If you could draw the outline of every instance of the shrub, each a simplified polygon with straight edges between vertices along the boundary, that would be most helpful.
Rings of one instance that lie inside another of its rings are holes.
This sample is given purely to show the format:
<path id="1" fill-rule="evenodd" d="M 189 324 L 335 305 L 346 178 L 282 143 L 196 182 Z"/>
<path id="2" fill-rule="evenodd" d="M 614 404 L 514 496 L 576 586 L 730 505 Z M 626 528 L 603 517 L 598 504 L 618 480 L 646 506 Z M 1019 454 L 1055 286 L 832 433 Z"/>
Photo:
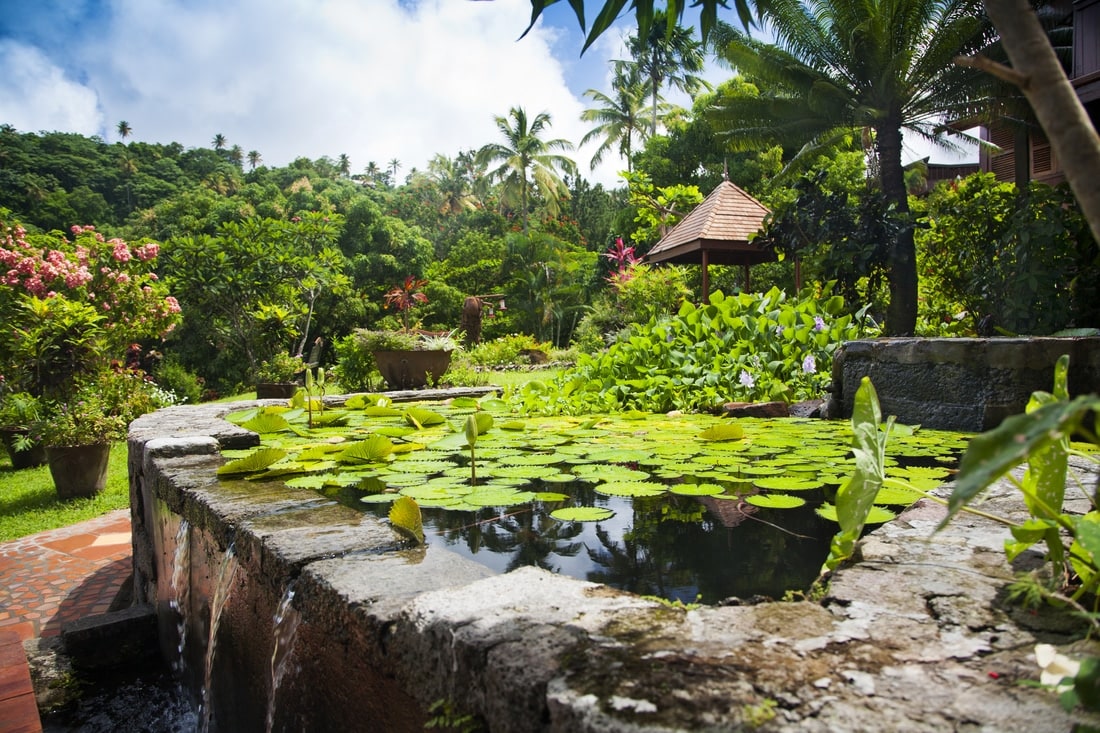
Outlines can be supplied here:
<path id="1" fill-rule="evenodd" d="M 189 404 L 196 404 L 202 401 L 203 391 L 203 384 L 201 378 L 188 370 L 174 357 L 169 356 L 155 368 L 154 378 L 157 384 L 163 388 L 175 394 L 180 403 Z"/>
<path id="2" fill-rule="evenodd" d="M 547 354 L 551 346 L 537 342 L 533 336 L 526 334 L 512 334 L 487 341 L 483 341 L 468 351 L 468 363 L 479 366 L 497 367 L 523 363 L 530 361 L 521 357 L 524 351 L 541 351 Z"/>
<path id="3" fill-rule="evenodd" d="M 685 301 L 675 317 L 656 319 L 632 329 L 629 337 L 615 344 L 603 354 L 579 356 L 577 366 L 551 383 L 531 382 L 515 395 L 518 408 L 531 412 L 575 414 L 636 409 L 657 412 L 673 410 L 709 410 L 729 401 L 796 400 L 820 397 L 830 379 L 832 355 L 841 342 L 874 334 L 864 323 L 864 311 L 849 315 L 842 297 L 830 294 L 828 287 L 824 293 L 791 299 L 775 287 L 766 294 L 743 294 L 726 297 L 718 291 L 711 296 L 711 304 L 697 307 Z"/>

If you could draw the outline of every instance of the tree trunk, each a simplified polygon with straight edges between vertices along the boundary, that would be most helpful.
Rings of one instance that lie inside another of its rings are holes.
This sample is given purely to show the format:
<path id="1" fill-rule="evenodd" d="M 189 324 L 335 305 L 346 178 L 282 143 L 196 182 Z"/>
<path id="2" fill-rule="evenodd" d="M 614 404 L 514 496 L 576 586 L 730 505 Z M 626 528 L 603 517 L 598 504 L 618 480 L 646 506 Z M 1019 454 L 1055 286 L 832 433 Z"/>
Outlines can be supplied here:
<path id="1" fill-rule="evenodd" d="M 914 239 L 912 227 L 905 227 L 890 246 L 888 260 L 888 277 L 890 288 L 890 300 L 887 311 L 885 330 L 887 334 L 897 336 L 914 334 L 917 315 L 917 274 Z M 891 115 L 884 123 L 876 128 L 876 142 L 879 157 L 880 179 L 883 192 L 889 202 L 893 203 L 899 213 L 907 213 L 909 209 L 901 157 L 902 139 L 899 115 Z"/>
<path id="2" fill-rule="evenodd" d="M 1028 0 L 984 0 L 986 11 L 999 33 L 1004 47 L 1015 71 L 1024 78 L 1020 86 L 1032 107 L 1061 165 L 1095 238 L 1100 242 L 1100 138 L 1066 76 Z"/>

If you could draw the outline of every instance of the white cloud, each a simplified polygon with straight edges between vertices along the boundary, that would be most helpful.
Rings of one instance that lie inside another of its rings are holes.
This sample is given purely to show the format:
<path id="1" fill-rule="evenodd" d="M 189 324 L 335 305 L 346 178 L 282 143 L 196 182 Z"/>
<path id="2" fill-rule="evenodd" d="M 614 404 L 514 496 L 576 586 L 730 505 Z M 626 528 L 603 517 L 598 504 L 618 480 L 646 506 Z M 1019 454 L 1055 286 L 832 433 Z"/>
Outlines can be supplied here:
<path id="1" fill-rule="evenodd" d="M 578 118 L 586 102 L 568 89 L 565 70 L 552 51 L 559 31 L 542 23 L 517 42 L 531 15 L 527 0 L 423 0 L 414 4 L 392 0 L 240 0 L 228 4 L 203 0 L 114 0 L 96 35 L 75 33 L 67 47 L 82 84 L 68 80 L 36 50 L 16 46 L 28 60 L 20 64 L 3 63 L 7 72 L 0 119 L 22 130 L 55 129 L 97 134 L 113 140 L 116 121 L 127 120 L 137 140 L 209 147 L 215 134 L 224 134 L 229 145 L 259 151 L 268 165 L 285 165 L 294 158 L 348 155 L 356 173 L 373 161 L 384 167 L 394 157 L 401 162 L 401 178 L 413 167 L 423 168 L 435 153 L 449 155 L 500 140 L 493 118 L 523 105 L 531 116 L 546 110 L 553 118 L 549 136 L 579 142 L 588 129 Z M 593 174 L 587 170 L 591 149 L 572 155 L 589 179 L 617 186 L 617 163 Z M 82 115 L 61 116 L 61 110 L 80 108 Z M 23 116 L 14 115 L 16 106 L 27 109 Z"/>
<path id="2" fill-rule="evenodd" d="M 37 49 L 9 39 L 0 39 L 0 68 L 5 70 L 0 76 L 0 121 L 21 130 L 34 132 L 59 130 L 90 135 L 98 134 L 102 125 L 95 92 L 71 79 Z"/>

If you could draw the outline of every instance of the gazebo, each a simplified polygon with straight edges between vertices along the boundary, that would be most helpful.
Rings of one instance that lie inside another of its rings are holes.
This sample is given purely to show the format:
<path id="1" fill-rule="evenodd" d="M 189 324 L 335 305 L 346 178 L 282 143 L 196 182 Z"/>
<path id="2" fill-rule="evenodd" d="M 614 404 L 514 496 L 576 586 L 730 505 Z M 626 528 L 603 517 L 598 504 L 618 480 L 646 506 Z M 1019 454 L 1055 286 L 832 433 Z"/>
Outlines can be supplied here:
<path id="1" fill-rule="evenodd" d="M 709 281 L 708 268 L 710 264 L 743 265 L 745 272 L 746 291 L 750 286 L 749 272 L 752 265 L 779 259 L 773 250 L 756 247 L 748 241 L 750 236 L 759 230 L 769 210 L 746 192 L 727 180 L 723 180 L 704 200 L 660 240 L 642 259 L 648 263 L 701 264 L 703 268 L 702 299 L 704 303 L 709 301 Z"/>

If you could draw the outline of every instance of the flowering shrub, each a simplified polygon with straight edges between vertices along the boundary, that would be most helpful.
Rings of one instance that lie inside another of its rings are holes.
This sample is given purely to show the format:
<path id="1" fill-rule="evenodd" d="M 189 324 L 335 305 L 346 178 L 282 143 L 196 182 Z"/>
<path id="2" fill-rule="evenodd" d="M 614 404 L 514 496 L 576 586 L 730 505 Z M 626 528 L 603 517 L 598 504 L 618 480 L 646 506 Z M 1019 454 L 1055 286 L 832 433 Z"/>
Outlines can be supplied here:
<path id="1" fill-rule="evenodd" d="M 120 239 L 107 239 L 92 226 L 72 226 L 73 238 L 40 236 L 30 241 L 23 227 L 0 224 L 0 367 L 10 381 L 38 394 L 61 388 L 77 374 L 95 372 L 111 358 L 122 359 L 129 344 L 143 339 L 164 337 L 180 320 L 179 303 L 167 293 L 153 269 L 160 247 L 155 241 L 131 245 Z"/>
<path id="2" fill-rule="evenodd" d="M 521 409 L 537 412 L 583 413 L 634 409 L 658 412 L 673 410 L 710 410 L 728 401 L 797 400 L 821 397 L 831 376 L 832 355 L 843 341 L 874 335 L 863 322 L 863 313 L 848 314 L 842 298 L 827 292 L 795 299 L 774 288 L 766 294 L 712 295 L 710 304 L 698 307 L 685 302 L 675 317 L 656 318 L 632 328 L 628 335 L 601 355 L 581 356 L 575 369 L 565 373 L 553 384 L 532 383 L 518 395 Z"/>
<path id="3" fill-rule="evenodd" d="M 47 416 L 40 426 L 41 439 L 48 446 L 75 446 L 108 443 L 125 439 L 130 422 L 143 414 L 174 403 L 174 397 L 146 379 L 140 370 L 115 370 L 107 369 L 90 378 L 81 378 L 65 399 L 51 404 Z"/>

